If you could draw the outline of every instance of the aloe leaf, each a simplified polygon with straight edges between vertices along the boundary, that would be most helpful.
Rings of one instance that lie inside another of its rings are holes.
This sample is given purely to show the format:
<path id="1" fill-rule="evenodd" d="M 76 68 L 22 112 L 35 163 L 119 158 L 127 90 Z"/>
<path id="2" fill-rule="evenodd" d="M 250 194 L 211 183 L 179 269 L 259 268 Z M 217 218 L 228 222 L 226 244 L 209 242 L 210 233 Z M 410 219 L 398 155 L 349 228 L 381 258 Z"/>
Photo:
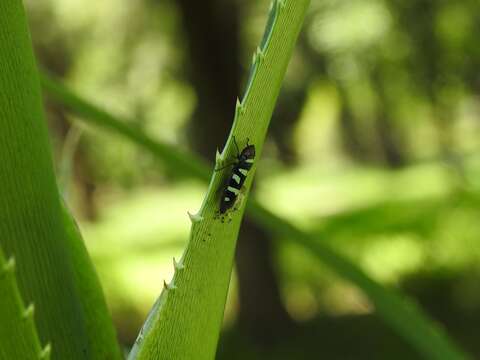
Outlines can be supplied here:
<path id="1" fill-rule="evenodd" d="M 7 262 L 0 248 L 0 354 L 0 359 L 48 360 L 50 357 L 50 345 L 48 344 L 42 349 L 35 326 L 33 317 L 34 313 L 34 308 L 33 303 L 26 308 L 18 288 L 15 275 L 15 261 L 12 256 Z"/>
<path id="2" fill-rule="evenodd" d="M 42 104 L 40 85 L 24 10 L 21 0 L 0 1 L 0 245 L 6 257 L 15 259 L 17 264 L 16 279 L 24 302 L 35 307 L 35 320 L 40 342 L 52 344 L 52 358 L 70 360 L 100 358 L 102 347 L 108 347 L 107 353 L 120 355 L 115 337 L 111 336 L 113 327 L 110 320 L 98 325 L 97 330 L 109 335 L 109 340 L 98 344 L 97 339 L 105 340 L 106 337 L 88 333 L 91 324 L 101 320 L 106 309 L 101 302 L 86 305 L 84 301 L 93 298 L 92 293 L 102 298 L 101 288 L 87 276 L 78 276 L 92 271 L 86 251 L 79 251 L 64 224 L 63 211 L 55 176 L 48 134 Z M 0 327 L 3 327 L 3 318 L 0 318 Z M 22 357 L 10 357 L 7 359 L 22 359 Z M 81 270 L 74 267 L 81 264 Z M 0 342 L 0 349 L 5 345 Z"/>

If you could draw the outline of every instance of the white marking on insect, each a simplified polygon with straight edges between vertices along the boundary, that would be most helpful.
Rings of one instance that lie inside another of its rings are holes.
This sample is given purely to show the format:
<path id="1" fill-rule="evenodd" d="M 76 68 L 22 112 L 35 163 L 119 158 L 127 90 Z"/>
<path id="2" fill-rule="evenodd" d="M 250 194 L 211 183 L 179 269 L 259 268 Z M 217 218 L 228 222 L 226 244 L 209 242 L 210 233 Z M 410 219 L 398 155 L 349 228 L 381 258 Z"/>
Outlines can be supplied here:
<path id="1" fill-rule="evenodd" d="M 234 179 L 237 184 L 240 184 L 241 179 L 240 176 L 236 175 L 238 174 L 233 174 L 232 178 Z"/>
<path id="2" fill-rule="evenodd" d="M 230 198 L 229 197 L 225 197 L 224 200 L 224 201 L 229 202 L 230 200 Z"/>
<path id="3" fill-rule="evenodd" d="M 237 169 L 239 170 L 239 172 L 245 176 L 247 176 L 248 172 L 249 171 L 241 168 Z"/>
<path id="4" fill-rule="evenodd" d="M 239 190 L 233 187 L 229 186 L 228 186 L 227 190 L 228 190 L 236 195 L 238 195 L 239 191 Z"/>
<path id="5" fill-rule="evenodd" d="M 246 161 L 244 162 L 250 163 L 254 163 L 254 159 L 249 158 L 244 160 Z"/>

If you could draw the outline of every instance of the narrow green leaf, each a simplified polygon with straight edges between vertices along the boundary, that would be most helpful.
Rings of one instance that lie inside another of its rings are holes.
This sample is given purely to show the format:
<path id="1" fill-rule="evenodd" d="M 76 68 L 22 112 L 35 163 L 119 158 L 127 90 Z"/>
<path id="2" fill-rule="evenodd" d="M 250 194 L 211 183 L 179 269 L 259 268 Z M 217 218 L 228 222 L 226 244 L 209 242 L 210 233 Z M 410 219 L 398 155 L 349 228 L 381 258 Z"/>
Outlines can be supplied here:
<path id="1" fill-rule="evenodd" d="M 193 176 L 208 182 L 210 177 L 206 163 L 197 156 L 187 153 L 180 152 L 171 146 L 156 141 L 144 133 L 129 126 L 127 120 L 116 117 L 105 111 L 85 101 L 65 88 L 60 82 L 54 80 L 43 72 L 40 72 L 39 76 L 43 87 L 52 97 L 56 99 L 69 109 L 77 111 L 82 115 L 83 120 L 96 126 L 100 126 L 123 136 L 140 145 L 157 156 L 163 159 L 166 165 L 178 174 L 190 177 Z"/>

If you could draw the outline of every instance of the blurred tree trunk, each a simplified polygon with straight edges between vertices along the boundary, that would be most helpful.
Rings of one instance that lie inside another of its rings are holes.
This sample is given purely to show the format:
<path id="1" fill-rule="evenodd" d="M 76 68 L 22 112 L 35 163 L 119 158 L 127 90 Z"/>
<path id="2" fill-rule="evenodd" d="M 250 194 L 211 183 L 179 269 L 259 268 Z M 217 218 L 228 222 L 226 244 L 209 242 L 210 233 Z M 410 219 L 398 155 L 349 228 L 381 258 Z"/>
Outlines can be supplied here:
<path id="1" fill-rule="evenodd" d="M 305 81 L 301 81 L 301 85 L 299 88 L 291 89 L 283 89 L 278 100 L 277 107 L 274 112 L 272 122 L 274 124 L 271 128 L 270 135 L 278 150 L 278 155 L 281 161 L 288 166 L 292 166 L 296 164 L 298 160 L 297 152 L 293 142 L 293 136 L 294 128 L 300 118 L 300 116 L 307 98 L 308 90 L 308 85 Z"/>
<path id="2" fill-rule="evenodd" d="M 449 67 L 444 55 L 445 49 L 438 34 L 435 13 L 436 15 L 443 4 L 432 0 L 419 0 L 415 2 L 406 2 L 396 1 L 394 11 L 399 14 L 400 23 L 407 33 L 414 48 L 412 65 L 409 70 L 416 80 L 416 85 L 423 91 L 430 102 L 433 110 L 434 125 L 437 130 L 440 153 L 446 163 L 450 165 L 456 178 L 455 181 L 459 180 L 461 186 L 465 179 L 465 171 L 463 161 L 455 149 L 455 136 L 454 131 L 456 118 L 454 110 L 458 105 L 456 96 L 446 96 L 444 92 L 452 85 L 445 74 L 454 69 L 455 73 L 461 75 L 463 70 L 460 66 Z M 463 80 L 468 83 L 469 78 Z"/>
<path id="3" fill-rule="evenodd" d="M 382 151 L 385 163 L 388 167 L 393 168 L 400 168 L 406 164 L 406 159 L 403 151 L 401 146 L 399 146 L 400 139 L 398 138 L 399 134 L 395 132 L 394 126 L 385 113 L 385 110 L 381 110 L 379 114 L 377 115 L 375 123 L 380 146 Z"/>
<path id="4" fill-rule="evenodd" d="M 340 118 L 339 116 L 340 135 L 344 151 L 353 159 L 362 162 L 371 160 L 369 152 L 362 140 L 362 137 L 360 132 L 352 110 L 348 100 L 348 95 L 346 91 L 342 86 L 337 86 L 340 102 Z"/>
<path id="5" fill-rule="evenodd" d="M 238 96 L 240 87 L 239 74 L 241 68 L 239 62 L 239 23 L 238 16 L 239 6 L 233 1 L 210 0 L 201 2 L 186 0 L 178 0 L 177 3 L 181 11 L 189 53 L 187 66 L 192 83 L 196 91 L 198 101 L 194 116 L 195 121 L 191 122 L 189 132 L 190 141 L 195 149 L 203 156 L 209 160 L 213 157 L 217 148 L 221 149 L 224 145 L 218 142 L 226 138 L 234 115 L 235 103 Z"/>
<path id="6" fill-rule="evenodd" d="M 251 335 L 254 341 L 260 345 L 269 345 L 289 334 L 293 326 L 293 322 L 283 305 L 277 279 L 272 261 L 272 248 L 270 239 L 264 231 L 245 217 L 240 233 L 236 254 L 236 259 L 239 287 L 239 324 L 242 330 Z"/>
<path id="7" fill-rule="evenodd" d="M 346 155 L 355 161 L 368 163 L 376 161 L 375 155 L 376 155 L 371 143 L 371 137 L 365 137 L 362 133 L 362 129 L 356 116 L 349 98 L 349 90 L 347 85 L 341 81 L 337 81 L 336 86 L 338 94 L 340 112 L 339 116 L 338 129 L 340 136 L 342 148 Z M 329 78 L 327 70 L 328 59 L 313 48 L 308 40 L 301 36 L 299 41 L 304 55 L 312 69 L 310 74 L 308 74 L 308 79 L 314 79 L 316 76 L 323 75 Z"/>
<path id="8" fill-rule="evenodd" d="M 212 0 L 199 2 L 187 0 L 177 0 L 182 15 L 189 49 L 189 63 L 191 80 L 197 94 L 198 102 L 193 121 L 190 125 L 190 137 L 193 147 L 205 158 L 212 159 L 217 147 L 222 148 L 221 140 L 226 139 L 234 114 L 235 100 L 239 96 L 240 84 L 240 72 L 239 5 L 236 1 Z M 289 329 L 291 321 L 281 301 L 280 293 L 272 265 L 270 240 L 264 232 L 250 221 L 245 220 L 238 240 L 236 258 L 238 276 L 240 305 L 239 324 L 259 343 L 268 343 L 278 335 L 274 330 Z"/>
<path id="9" fill-rule="evenodd" d="M 399 131 L 398 126 L 392 118 L 391 113 L 392 103 L 394 100 L 389 98 L 388 93 L 388 81 L 393 80 L 382 72 L 381 64 L 378 64 L 373 71 L 372 76 L 373 83 L 376 90 L 377 100 L 377 105 L 375 122 L 376 134 L 379 146 L 382 153 L 385 164 L 391 168 L 399 168 L 406 165 L 407 161 L 405 151 L 403 146 L 405 142 L 402 138 L 402 133 Z"/>
<path id="10" fill-rule="evenodd" d="M 380 80 L 374 84 L 377 91 L 377 109 L 374 115 L 374 130 L 372 136 L 365 136 L 367 129 L 361 129 L 349 102 L 348 95 L 348 90 L 339 84 L 337 85 L 340 99 L 340 115 L 339 122 L 341 139 L 345 152 L 353 159 L 357 161 L 369 163 L 382 163 L 391 168 L 397 168 L 405 165 L 406 161 L 406 156 L 402 148 L 403 140 L 392 122 L 389 118 L 388 109 L 388 102 Z"/>

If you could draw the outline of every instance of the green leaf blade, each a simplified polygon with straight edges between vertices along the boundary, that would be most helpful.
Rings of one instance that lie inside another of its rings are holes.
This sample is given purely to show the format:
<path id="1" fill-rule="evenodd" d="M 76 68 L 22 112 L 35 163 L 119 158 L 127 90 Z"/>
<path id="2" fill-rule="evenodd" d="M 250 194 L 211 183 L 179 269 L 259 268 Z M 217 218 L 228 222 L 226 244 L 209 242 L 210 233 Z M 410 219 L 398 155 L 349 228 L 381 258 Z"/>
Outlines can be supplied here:
<path id="1" fill-rule="evenodd" d="M 0 332 L 0 359 L 13 359 L 40 360 L 43 352 L 34 323 L 33 316 L 33 306 L 26 308 L 24 304 L 17 285 L 15 274 L 15 261 L 12 256 L 7 262 L 0 248 L 0 317 L 1 321 Z M 44 354 L 42 359 L 48 359 L 48 354 Z"/>
<path id="2" fill-rule="evenodd" d="M 99 305 L 97 314 L 90 312 L 83 301 L 85 292 L 101 294 L 101 288 L 94 282 L 79 283 L 78 268 L 79 258 L 89 259 L 87 253 L 76 251 L 63 221 L 62 205 L 54 173 L 52 157 L 43 108 L 39 81 L 25 14 L 21 0 L 0 1 L 0 245 L 7 257 L 14 257 L 17 263 L 16 279 L 22 297 L 27 304 L 33 304 L 35 309 L 35 320 L 41 343 L 51 343 L 52 358 L 70 360 L 100 358 L 96 352 L 100 346 L 109 346 L 117 342 L 114 336 L 105 344 L 93 344 L 98 334 L 89 334 L 89 323 L 95 322 L 103 308 Z M 110 334 L 106 325 L 100 329 Z M 83 266 L 88 262 L 82 262 L 81 271 L 87 271 Z M 46 349 L 43 353 L 44 358 L 50 352 Z M 117 345 L 107 351 L 115 352 Z M 22 357 L 9 357 L 8 359 L 22 359 Z M 5 345 L 0 342 L 0 349 Z"/>

